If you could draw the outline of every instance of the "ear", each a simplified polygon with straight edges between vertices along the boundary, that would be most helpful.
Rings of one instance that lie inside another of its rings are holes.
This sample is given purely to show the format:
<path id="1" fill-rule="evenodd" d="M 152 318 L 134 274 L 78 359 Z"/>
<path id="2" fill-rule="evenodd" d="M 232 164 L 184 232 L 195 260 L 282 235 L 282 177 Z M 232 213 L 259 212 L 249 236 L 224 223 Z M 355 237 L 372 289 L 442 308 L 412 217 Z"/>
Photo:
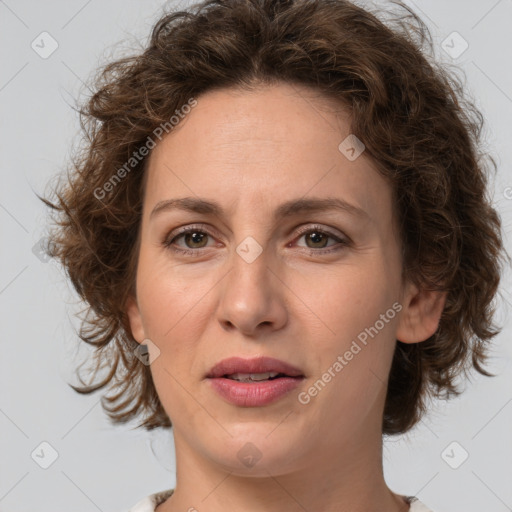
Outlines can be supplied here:
<path id="1" fill-rule="evenodd" d="M 425 290 L 419 289 L 414 283 L 408 283 L 407 288 L 407 292 L 404 294 L 403 307 L 398 324 L 396 334 L 396 338 L 403 343 L 415 343 L 424 341 L 434 334 L 438 327 L 441 315 L 445 305 L 447 292 Z"/>
<path id="2" fill-rule="evenodd" d="M 134 338 L 137 342 L 141 343 L 148 337 L 146 337 L 138 304 L 134 296 L 130 295 L 127 300 L 125 308 L 127 313 L 132 334 Z"/>

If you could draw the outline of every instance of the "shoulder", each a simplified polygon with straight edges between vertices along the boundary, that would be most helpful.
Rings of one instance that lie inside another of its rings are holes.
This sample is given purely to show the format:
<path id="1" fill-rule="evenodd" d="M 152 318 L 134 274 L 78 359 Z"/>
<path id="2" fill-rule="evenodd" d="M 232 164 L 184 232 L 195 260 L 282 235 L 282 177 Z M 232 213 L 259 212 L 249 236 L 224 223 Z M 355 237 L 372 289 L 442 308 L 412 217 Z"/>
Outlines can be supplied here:
<path id="1" fill-rule="evenodd" d="M 127 512 L 154 512 L 157 506 L 165 501 L 169 497 L 172 495 L 174 489 L 170 489 L 163 491 L 152 494 L 146 497 L 139 501 L 133 506 Z"/>
<path id="2" fill-rule="evenodd" d="M 152 494 L 142 499 L 127 511 L 129 512 L 154 512 L 157 506 L 163 502 L 172 495 L 174 489 L 170 489 Z M 434 512 L 425 505 L 417 498 L 412 496 L 407 498 L 407 499 L 410 504 L 409 512 Z"/>

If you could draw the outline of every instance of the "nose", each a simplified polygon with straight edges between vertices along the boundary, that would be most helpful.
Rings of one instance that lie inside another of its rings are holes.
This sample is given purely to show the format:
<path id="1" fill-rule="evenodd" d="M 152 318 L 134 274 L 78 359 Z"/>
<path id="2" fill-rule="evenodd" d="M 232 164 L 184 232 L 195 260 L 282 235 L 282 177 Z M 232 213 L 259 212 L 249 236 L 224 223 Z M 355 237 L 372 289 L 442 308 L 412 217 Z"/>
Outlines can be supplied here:
<path id="1" fill-rule="evenodd" d="M 220 288 L 220 296 L 218 310 L 218 320 L 224 330 L 237 330 L 246 336 L 257 337 L 263 332 L 268 333 L 283 327 L 288 322 L 288 313 L 285 305 L 286 287 L 275 264 L 269 267 L 269 261 L 265 249 L 254 261 L 246 260 L 236 252 L 233 252 L 230 269 Z"/>

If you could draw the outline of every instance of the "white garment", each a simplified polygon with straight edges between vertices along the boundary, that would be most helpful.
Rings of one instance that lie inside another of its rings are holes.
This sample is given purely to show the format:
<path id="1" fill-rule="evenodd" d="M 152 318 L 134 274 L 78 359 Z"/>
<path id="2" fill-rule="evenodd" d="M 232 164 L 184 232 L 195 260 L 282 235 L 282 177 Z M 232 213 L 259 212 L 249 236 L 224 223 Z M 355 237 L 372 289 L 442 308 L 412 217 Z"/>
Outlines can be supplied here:
<path id="1" fill-rule="evenodd" d="M 152 494 L 141 500 L 132 507 L 128 512 L 154 512 L 157 506 L 163 502 L 172 495 L 173 489 L 169 489 L 164 491 Z M 415 497 L 411 496 L 407 497 L 403 496 L 409 501 L 410 505 L 409 512 L 433 512 L 422 503 Z"/>

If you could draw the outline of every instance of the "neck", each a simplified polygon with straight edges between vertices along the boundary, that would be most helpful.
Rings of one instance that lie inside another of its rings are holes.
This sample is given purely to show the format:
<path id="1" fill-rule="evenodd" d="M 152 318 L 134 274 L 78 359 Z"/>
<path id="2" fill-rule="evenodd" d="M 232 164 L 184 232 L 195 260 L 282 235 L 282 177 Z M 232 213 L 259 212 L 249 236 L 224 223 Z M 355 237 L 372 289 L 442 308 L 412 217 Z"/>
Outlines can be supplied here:
<path id="1" fill-rule="evenodd" d="M 390 490 L 384 480 L 382 466 L 382 434 L 369 438 L 367 433 L 341 447 L 332 448 L 331 439 L 326 439 L 325 446 L 308 455 L 305 460 L 295 462 L 293 471 L 278 473 L 261 466 L 257 476 L 238 474 L 221 467 L 192 449 L 178 430 L 174 430 L 177 468 L 177 481 L 173 495 L 157 507 L 156 512 L 200 511 L 225 512 L 226 508 L 248 512 L 283 512 L 297 512 L 327 510 L 346 512 L 378 510 L 382 512 L 408 512 L 409 506 L 404 499 Z"/>

